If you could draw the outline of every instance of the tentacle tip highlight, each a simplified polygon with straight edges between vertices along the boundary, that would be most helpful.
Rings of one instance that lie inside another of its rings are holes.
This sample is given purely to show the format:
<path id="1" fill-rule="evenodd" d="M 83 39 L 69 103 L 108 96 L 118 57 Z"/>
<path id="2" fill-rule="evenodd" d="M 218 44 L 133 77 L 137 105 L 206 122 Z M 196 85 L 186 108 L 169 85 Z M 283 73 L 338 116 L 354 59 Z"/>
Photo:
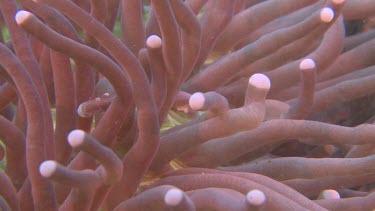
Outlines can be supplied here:
<path id="1" fill-rule="evenodd" d="M 146 45 L 150 48 L 160 48 L 162 44 L 162 41 L 160 37 L 156 35 L 152 35 L 148 37 L 146 41 Z"/>
<path id="2" fill-rule="evenodd" d="M 266 89 L 270 89 L 271 85 L 271 83 L 269 79 L 266 75 L 258 73 L 253 75 L 252 75 L 249 80 L 249 84 L 251 84 L 259 88 Z"/>
<path id="3" fill-rule="evenodd" d="M 16 19 L 17 24 L 21 24 L 31 15 L 33 14 L 29 12 L 24 10 L 20 10 L 16 13 L 15 17 L 15 21 Z"/>
<path id="4" fill-rule="evenodd" d="M 181 190 L 173 188 L 169 190 L 168 190 L 164 197 L 164 201 L 166 205 L 171 206 L 176 206 L 180 204 L 183 199 L 184 195 L 184 194 Z"/>
<path id="5" fill-rule="evenodd" d="M 334 17 L 334 13 L 333 9 L 329 8 L 330 7 L 326 7 L 323 9 L 322 10 L 320 14 L 320 17 L 321 21 L 326 22 L 324 23 L 328 23 L 332 21 Z"/>
<path id="6" fill-rule="evenodd" d="M 249 191 L 246 196 L 247 202 L 251 205 L 256 206 L 260 206 L 265 203 L 266 199 L 266 197 L 264 193 L 262 191 L 255 189 L 256 190 Z"/>
<path id="7" fill-rule="evenodd" d="M 316 64 L 314 60 L 308 58 L 303 60 L 302 60 L 299 66 L 301 70 L 310 69 L 314 69 L 316 66 Z"/>
<path id="8" fill-rule="evenodd" d="M 84 103 L 80 104 L 77 110 L 78 115 L 83 118 L 88 118 L 91 116 L 86 115 L 84 111 L 83 112 L 84 108 L 83 104 Z"/>
<path id="9" fill-rule="evenodd" d="M 323 199 L 339 199 L 341 198 L 339 193 L 335 190 L 331 189 L 327 189 L 327 190 L 322 191 L 321 195 Z"/>
<path id="10" fill-rule="evenodd" d="M 84 139 L 85 133 L 84 131 L 80 130 L 74 130 L 70 132 L 68 136 L 68 140 L 69 144 L 73 147 L 77 147 L 82 144 Z"/>
<path id="11" fill-rule="evenodd" d="M 202 108 L 203 108 L 203 107 L 205 103 L 205 98 L 203 93 L 199 92 L 192 94 L 189 100 L 189 106 L 192 107 L 190 108 L 194 110 L 198 110 Z"/>
<path id="12" fill-rule="evenodd" d="M 47 178 L 51 177 L 53 175 L 57 168 L 57 164 L 56 162 L 52 160 L 47 160 L 49 161 L 45 161 L 40 164 L 39 169 L 40 174 L 44 177 Z"/>

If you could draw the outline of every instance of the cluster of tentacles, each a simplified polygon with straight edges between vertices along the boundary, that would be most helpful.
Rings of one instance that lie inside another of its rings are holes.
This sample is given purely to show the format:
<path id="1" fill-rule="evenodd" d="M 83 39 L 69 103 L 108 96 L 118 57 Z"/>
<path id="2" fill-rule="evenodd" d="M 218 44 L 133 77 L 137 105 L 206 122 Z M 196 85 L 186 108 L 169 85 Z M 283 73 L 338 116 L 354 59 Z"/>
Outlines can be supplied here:
<path id="1" fill-rule="evenodd" d="M 0 141 L 1 168 L 0 175 L 0 210 L 11 210 L 256 210 L 375 210 L 375 32 L 374 28 L 375 0 L 149 0 L 0 0 L 2 36 L 0 46 Z"/>

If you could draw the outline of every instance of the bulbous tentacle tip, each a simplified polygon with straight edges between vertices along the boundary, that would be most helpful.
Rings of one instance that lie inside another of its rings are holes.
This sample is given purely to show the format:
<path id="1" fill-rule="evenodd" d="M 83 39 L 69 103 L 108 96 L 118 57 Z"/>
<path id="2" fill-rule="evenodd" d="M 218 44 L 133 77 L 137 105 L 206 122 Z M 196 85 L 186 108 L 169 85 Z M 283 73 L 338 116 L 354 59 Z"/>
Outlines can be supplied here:
<path id="1" fill-rule="evenodd" d="M 73 147 L 77 147 L 82 144 L 84 140 L 85 132 L 81 130 L 74 130 L 70 132 L 67 139 L 68 139 L 69 144 Z"/>
<path id="2" fill-rule="evenodd" d="M 333 9 L 329 8 L 330 7 L 325 7 L 325 9 L 324 7 L 320 13 L 320 17 L 322 22 L 328 23 L 332 21 L 334 17 L 335 13 L 334 13 Z"/>
<path id="3" fill-rule="evenodd" d="M 253 206 L 260 206 L 264 204 L 266 200 L 266 196 L 265 195 L 262 191 L 256 189 L 248 192 L 246 196 L 246 199 L 249 204 Z"/>
<path id="4" fill-rule="evenodd" d="M 40 166 L 39 167 L 39 171 L 42 176 L 46 178 L 48 178 L 52 176 L 56 170 L 57 169 L 57 165 L 56 161 L 50 160 L 42 162 Z"/>
<path id="5" fill-rule="evenodd" d="M 256 87 L 264 89 L 270 89 L 271 85 L 271 83 L 269 79 L 266 75 L 258 73 L 253 75 L 252 75 L 249 80 L 249 84 L 250 84 Z"/>
<path id="6" fill-rule="evenodd" d="M 335 190 L 331 189 L 327 189 L 327 190 L 322 191 L 321 196 L 322 199 L 339 199 L 341 198 L 339 193 Z"/>
<path id="7" fill-rule="evenodd" d="M 33 14 L 29 12 L 24 10 L 20 10 L 16 13 L 15 17 L 15 21 L 16 19 L 17 24 L 21 24 L 31 15 Z"/>
<path id="8" fill-rule="evenodd" d="M 175 188 L 171 188 L 173 189 L 168 190 L 164 197 L 164 201 L 166 205 L 171 206 L 176 206 L 180 204 L 182 202 L 184 195 L 183 191 L 180 190 Z"/>
<path id="9" fill-rule="evenodd" d="M 162 41 L 160 37 L 156 35 L 152 35 L 148 37 L 146 41 L 146 43 L 147 47 L 152 48 L 160 48 L 162 44 Z"/>
<path id="10" fill-rule="evenodd" d="M 314 69 L 316 66 L 316 64 L 314 60 L 308 58 L 303 60 L 302 60 L 299 66 L 299 67 L 301 70 L 310 69 Z"/>
<path id="11" fill-rule="evenodd" d="M 205 98 L 203 93 L 199 92 L 192 94 L 189 100 L 189 106 L 194 110 L 198 110 L 203 108 L 205 103 Z"/>

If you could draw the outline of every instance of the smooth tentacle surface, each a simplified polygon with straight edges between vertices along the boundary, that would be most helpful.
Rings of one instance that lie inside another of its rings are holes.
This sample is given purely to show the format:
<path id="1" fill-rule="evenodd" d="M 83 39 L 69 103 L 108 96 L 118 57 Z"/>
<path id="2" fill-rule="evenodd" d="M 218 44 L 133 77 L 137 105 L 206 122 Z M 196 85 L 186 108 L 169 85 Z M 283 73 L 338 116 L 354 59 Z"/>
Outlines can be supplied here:
<path id="1" fill-rule="evenodd" d="M 375 109 L 374 0 L 155 0 L 0 0 L 0 103 L 0 209 L 7 210 L 201 210 L 374 210 Z"/>

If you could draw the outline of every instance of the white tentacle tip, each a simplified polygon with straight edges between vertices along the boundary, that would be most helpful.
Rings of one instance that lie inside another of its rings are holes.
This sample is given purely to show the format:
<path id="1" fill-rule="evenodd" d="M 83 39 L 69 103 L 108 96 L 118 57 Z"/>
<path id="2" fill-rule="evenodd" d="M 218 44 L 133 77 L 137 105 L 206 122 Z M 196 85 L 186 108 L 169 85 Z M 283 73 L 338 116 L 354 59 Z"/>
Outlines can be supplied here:
<path id="1" fill-rule="evenodd" d="M 249 84 L 251 84 L 259 88 L 266 89 L 270 89 L 271 85 L 271 83 L 269 79 L 266 75 L 258 73 L 253 75 L 252 75 L 249 80 Z"/>
<path id="2" fill-rule="evenodd" d="M 160 37 L 156 35 L 152 35 L 148 37 L 146 41 L 146 45 L 150 48 L 160 48 L 162 44 L 162 41 Z"/>
<path id="3" fill-rule="evenodd" d="M 328 189 L 321 192 L 321 198 L 324 199 L 339 199 L 341 198 L 339 193 L 335 190 L 331 189 Z"/>
<path id="4" fill-rule="evenodd" d="M 333 9 L 329 8 L 330 7 L 325 7 L 320 13 L 320 17 L 323 22 L 328 23 L 332 21 L 334 17 L 334 13 Z"/>
<path id="5" fill-rule="evenodd" d="M 164 197 L 164 201 L 166 205 L 171 206 L 176 206 L 180 204 L 182 202 L 184 195 L 183 191 L 180 190 L 175 188 L 171 188 L 173 189 L 168 190 Z"/>
<path id="6" fill-rule="evenodd" d="M 39 169 L 40 174 L 44 177 L 47 178 L 51 177 L 53 175 L 57 168 L 57 164 L 56 162 L 52 160 L 47 160 L 49 161 L 45 161 L 40 164 Z"/>
<path id="7" fill-rule="evenodd" d="M 206 100 L 203 93 L 199 92 L 192 94 L 191 97 L 189 99 L 189 107 L 190 105 L 191 109 L 196 110 L 202 109 L 204 107 L 205 101 Z"/>
<path id="8" fill-rule="evenodd" d="M 265 195 L 262 191 L 255 189 L 253 190 L 248 192 L 246 196 L 247 202 L 251 205 L 256 206 L 260 206 L 264 204 L 266 200 L 266 196 Z"/>
<path id="9" fill-rule="evenodd" d="M 21 24 L 24 21 L 31 15 L 33 14 L 29 12 L 24 10 L 21 10 L 17 12 L 15 16 L 15 21 L 16 19 L 17 24 Z"/>
<path id="10" fill-rule="evenodd" d="M 73 147 L 77 147 L 82 144 L 84 140 L 85 132 L 81 130 L 74 130 L 70 132 L 67 139 L 68 139 L 69 144 Z"/>
<path id="11" fill-rule="evenodd" d="M 307 58 L 307 59 L 302 60 L 299 66 L 301 70 L 310 69 L 314 69 L 316 66 L 315 61 L 311 59 Z"/>

